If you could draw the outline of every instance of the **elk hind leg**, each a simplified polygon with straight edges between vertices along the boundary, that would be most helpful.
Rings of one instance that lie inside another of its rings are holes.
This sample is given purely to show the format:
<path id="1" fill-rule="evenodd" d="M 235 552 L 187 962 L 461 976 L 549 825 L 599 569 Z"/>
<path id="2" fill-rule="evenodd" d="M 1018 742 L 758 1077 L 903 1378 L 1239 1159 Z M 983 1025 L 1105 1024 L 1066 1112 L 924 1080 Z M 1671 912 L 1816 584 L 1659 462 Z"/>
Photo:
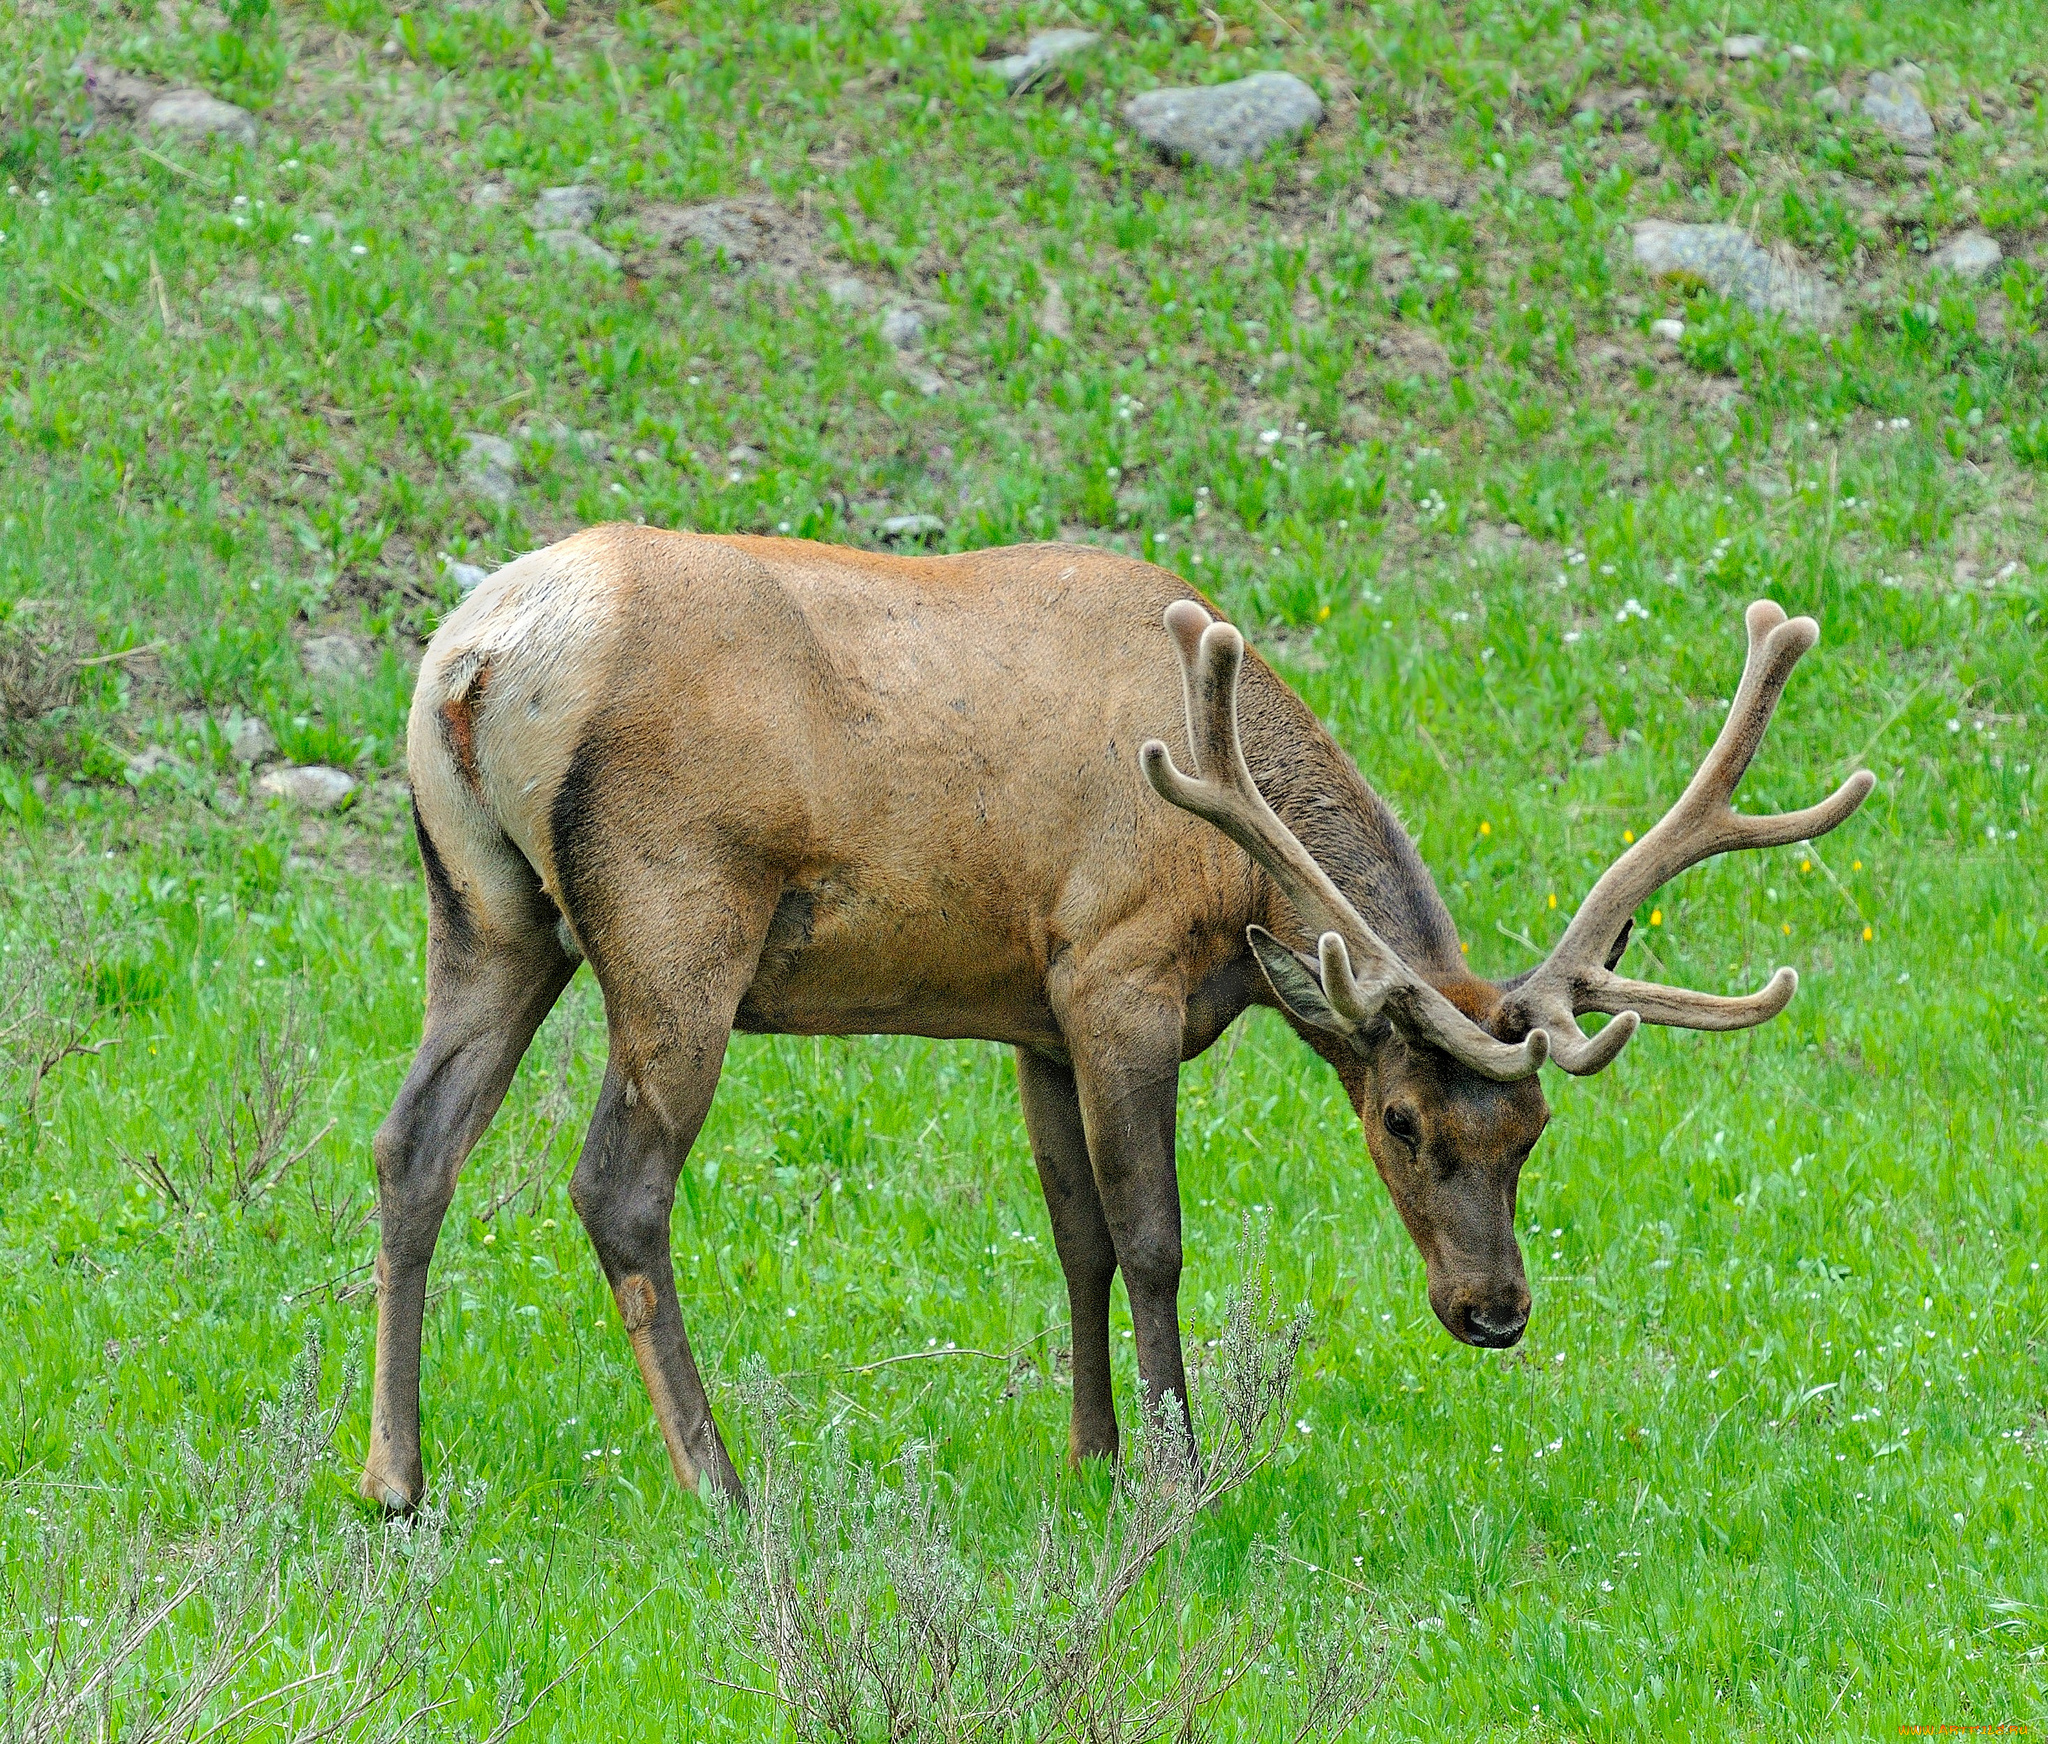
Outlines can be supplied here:
<path id="1" fill-rule="evenodd" d="M 462 1163 L 497 1111 L 532 1037 L 574 972 L 577 963 L 560 948 L 548 917 L 537 915 L 531 930 L 458 951 L 437 935 L 430 950 L 428 1007 L 423 1041 L 402 1088 L 373 1145 L 379 1182 L 378 1323 L 369 1446 L 359 1488 L 367 1498 L 397 1512 L 417 1506 L 424 1489 L 419 1396 L 424 1309 L 429 1265 Z"/>
<path id="2" fill-rule="evenodd" d="M 596 953 L 606 988 L 611 1047 L 603 1093 L 572 1180 L 570 1192 L 612 1291 L 653 1406 L 676 1480 L 695 1491 L 706 1481 L 730 1498 L 744 1500 L 743 1488 L 716 1424 L 682 1318 L 673 1269 L 671 1219 L 676 1183 L 711 1105 L 738 1002 L 752 976 L 769 914 L 764 904 L 755 936 L 706 950 L 706 939 L 637 939 L 630 963 Z"/>

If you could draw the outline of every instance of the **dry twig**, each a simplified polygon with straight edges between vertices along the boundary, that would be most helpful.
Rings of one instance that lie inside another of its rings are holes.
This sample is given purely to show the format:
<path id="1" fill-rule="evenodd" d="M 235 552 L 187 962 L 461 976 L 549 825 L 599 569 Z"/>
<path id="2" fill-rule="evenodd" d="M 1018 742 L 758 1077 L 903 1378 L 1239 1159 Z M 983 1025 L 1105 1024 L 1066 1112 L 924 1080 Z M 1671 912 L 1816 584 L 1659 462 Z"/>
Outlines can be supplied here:
<path id="1" fill-rule="evenodd" d="M 1283 1611 L 1270 1601 L 1197 1635 L 1184 1632 L 1185 1548 L 1206 1509 L 1260 1472 L 1280 1448 L 1306 1316 L 1281 1312 L 1269 1288 L 1254 1280 L 1236 1293 L 1204 1394 L 1214 1447 L 1206 1466 L 1196 1455 L 1175 1399 L 1148 1400 L 1099 1531 L 1083 1539 L 1049 1513 L 1023 1566 L 996 1577 L 973 1568 L 959 1551 L 958 1517 L 927 1449 L 908 1450 L 892 1483 L 850 1460 L 837 1437 L 802 1464 L 789 1433 L 792 1403 L 762 1366 L 750 1369 L 744 1391 L 764 1452 L 752 1508 L 720 1516 L 722 1561 L 732 1575 L 718 1606 L 726 1638 L 763 1681 L 731 1685 L 781 1702 L 801 1735 L 820 1739 L 1089 1740 L 1193 1739 L 1202 1715 L 1273 1648 Z M 1307 1675 L 1294 1679 L 1297 1739 L 1336 1735 L 1376 1689 L 1377 1637 L 1352 1611 L 1342 1631 L 1325 1626 L 1319 1604 L 1311 1604 Z M 1263 1551 L 1261 1579 L 1277 1578 L 1279 1556 Z"/>

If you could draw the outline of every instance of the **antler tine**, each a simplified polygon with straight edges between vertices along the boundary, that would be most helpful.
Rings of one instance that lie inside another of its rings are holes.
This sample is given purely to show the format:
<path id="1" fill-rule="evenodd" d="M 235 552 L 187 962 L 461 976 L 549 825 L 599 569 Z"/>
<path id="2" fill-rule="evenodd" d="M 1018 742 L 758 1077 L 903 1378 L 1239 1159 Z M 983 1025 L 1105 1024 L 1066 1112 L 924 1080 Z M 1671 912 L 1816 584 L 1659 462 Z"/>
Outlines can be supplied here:
<path id="1" fill-rule="evenodd" d="M 1548 1052 L 1549 1038 L 1539 1032 L 1520 1043 L 1505 1044 L 1482 1029 L 1415 973 L 1370 926 L 1260 793 L 1244 759 L 1235 703 L 1245 646 L 1238 630 L 1215 620 L 1195 601 L 1181 600 L 1167 608 L 1164 622 L 1180 653 L 1193 777 L 1176 767 L 1164 742 L 1150 739 L 1139 749 L 1146 778 L 1162 798 L 1216 826 L 1270 874 L 1307 929 L 1316 935 L 1331 1007 L 1360 1029 L 1385 1010 L 1410 1033 L 1424 1037 L 1487 1076 L 1506 1081 L 1534 1075 Z M 1357 950 L 1367 967 L 1363 982 L 1352 971 L 1351 952 Z"/>
<path id="2" fill-rule="evenodd" d="M 1192 777 L 1177 769 L 1164 742 L 1149 740 L 1140 749 L 1141 767 L 1160 796 L 1216 826 L 1272 875 L 1308 930 L 1314 933 L 1336 930 L 1356 939 L 1370 939 L 1386 956 L 1391 953 L 1261 795 L 1243 758 L 1237 723 L 1236 690 L 1244 653 L 1243 637 L 1232 625 L 1214 620 L 1195 601 L 1181 600 L 1168 608 L 1164 620 L 1180 652 L 1190 751 L 1197 773 Z"/>
<path id="3" fill-rule="evenodd" d="M 1774 601 L 1758 600 L 1745 613 L 1748 647 L 1743 676 L 1717 740 L 1680 798 L 1657 824 L 1613 863 L 1596 883 L 1549 957 L 1516 991 L 1520 1007 L 1530 1019 L 1556 1023 L 1596 1010 L 1674 1027 L 1721 1030 L 1751 1027 L 1780 1013 L 1798 985 L 1795 971 L 1783 967 L 1754 995 L 1730 998 L 1635 981 L 1614 975 L 1603 962 L 1638 904 L 1682 871 L 1724 851 L 1783 845 L 1824 835 L 1856 810 L 1876 782 L 1870 771 L 1857 771 L 1827 800 L 1797 812 L 1747 818 L 1732 809 L 1732 794 L 1760 745 L 1792 670 L 1818 640 L 1819 628 L 1810 617 L 1790 619 Z M 1553 1057 L 1567 1070 L 1585 1075 L 1608 1064 L 1626 1040 L 1602 1048 L 1617 1026 L 1611 1024 L 1584 1046 L 1553 1038 Z"/>

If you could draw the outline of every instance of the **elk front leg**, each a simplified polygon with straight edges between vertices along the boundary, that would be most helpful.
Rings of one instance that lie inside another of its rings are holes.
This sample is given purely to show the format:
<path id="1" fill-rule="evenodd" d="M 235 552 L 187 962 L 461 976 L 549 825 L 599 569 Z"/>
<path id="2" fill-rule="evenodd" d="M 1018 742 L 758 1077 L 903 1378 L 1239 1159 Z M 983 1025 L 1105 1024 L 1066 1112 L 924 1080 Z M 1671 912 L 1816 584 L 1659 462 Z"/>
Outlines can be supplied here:
<path id="1" fill-rule="evenodd" d="M 1024 1118 L 1069 1296 L 1072 1373 L 1071 1464 L 1090 1457 L 1116 1458 L 1119 1442 L 1110 1371 L 1108 1317 L 1117 1257 L 1090 1162 L 1078 1091 L 1072 1069 L 1022 1047 L 1015 1053 Z"/>
<path id="2" fill-rule="evenodd" d="M 375 1264 L 378 1317 L 369 1444 L 359 1488 L 368 1499 L 394 1511 L 410 1510 L 420 1502 L 424 1485 L 420 1414 L 421 1343 L 429 1265 L 462 1163 L 492 1119 L 536 1030 L 576 968 L 545 932 L 493 951 L 478 962 L 456 966 L 432 962 L 424 1041 L 394 1105 L 372 1141 L 379 1182 L 380 1242 Z"/>
<path id="3" fill-rule="evenodd" d="M 1171 1392 L 1186 1424 L 1188 1400 L 1177 1309 L 1182 1258 L 1179 1197 L 1174 1154 L 1177 1088 L 1183 1013 L 1163 1000 L 1119 988 L 1076 1016 L 1061 1014 L 1074 1056 L 1074 1076 L 1101 1206 L 1130 1301 L 1140 1377 L 1151 1403 Z"/>

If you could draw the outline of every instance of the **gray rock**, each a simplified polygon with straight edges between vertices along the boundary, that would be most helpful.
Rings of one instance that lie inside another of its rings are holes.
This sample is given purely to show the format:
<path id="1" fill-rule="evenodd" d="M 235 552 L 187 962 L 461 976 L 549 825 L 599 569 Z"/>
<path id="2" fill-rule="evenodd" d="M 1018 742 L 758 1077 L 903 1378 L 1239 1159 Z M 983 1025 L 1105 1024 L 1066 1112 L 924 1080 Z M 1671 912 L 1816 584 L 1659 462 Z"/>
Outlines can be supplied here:
<path id="1" fill-rule="evenodd" d="M 475 209 L 486 210 L 501 207 L 507 203 L 511 192 L 505 183 L 497 181 L 487 181 L 478 185 L 469 196 L 469 202 Z"/>
<path id="2" fill-rule="evenodd" d="M 1099 39 L 1096 32 L 1077 29 L 1059 29 L 1033 34 L 1023 52 L 978 63 L 982 70 L 1002 80 L 1012 93 L 1021 92 L 1040 80 L 1062 61 L 1093 45 Z"/>
<path id="3" fill-rule="evenodd" d="M 1934 124 L 1917 87 L 1918 82 L 1903 66 L 1892 74 L 1878 72 L 1871 74 L 1861 107 L 1864 115 L 1875 122 L 1894 138 L 1906 142 L 1933 141 Z"/>
<path id="4" fill-rule="evenodd" d="M 926 365 L 900 358 L 898 366 L 902 373 L 920 393 L 927 397 L 936 397 L 946 392 L 949 384 L 942 374 Z"/>
<path id="5" fill-rule="evenodd" d="M 939 518 L 929 514 L 918 513 L 890 516 L 880 523 L 880 533 L 887 539 L 920 539 L 938 535 L 944 532 L 946 524 Z"/>
<path id="6" fill-rule="evenodd" d="M 1764 36 L 1753 34 L 1744 34 L 1724 38 L 1720 46 L 1722 58 L 1733 61 L 1745 61 L 1763 58 L 1768 53 L 1768 41 Z"/>
<path id="7" fill-rule="evenodd" d="M 909 351 L 917 349 L 922 343 L 925 333 L 924 319 L 916 310 L 908 308 L 895 308 L 885 314 L 881 323 L 881 334 L 887 344 L 897 351 Z"/>
<path id="8" fill-rule="evenodd" d="M 245 109 L 194 89 L 179 89 L 168 92 L 150 103 L 142 118 L 149 129 L 195 138 L 222 137 L 253 146 L 258 133 L 254 117 Z"/>
<path id="9" fill-rule="evenodd" d="M 148 80 L 82 57 L 74 66 L 96 111 L 127 121 L 137 120 L 163 93 L 162 88 Z"/>
<path id="10" fill-rule="evenodd" d="M 267 724 L 259 717 L 231 717 L 221 728 L 231 757 L 237 762 L 251 765 L 265 761 L 276 754 L 277 743 Z"/>
<path id="11" fill-rule="evenodd" d="M 615 269 L 619 264 L 618 257 L 580 230 L 559 228 L 536 231 L 535 241 L 549 253 L 561 258 L 576 260 L 608 269 Z"/>
<path id="12" fill-rule="evenodd" d="M 1930 256 L 1929 265 L 1971 280 L 1981 279 L 1996 269 L 2003 260 L 2003 250 L 1998 241 L 1980 229 L 1959 233 Z"/>
<path id="13" fill-rule="evenodd" d="M 367 676 L 371 668 L 369 649 L 359 638 L 343 633 L 330 633 L 306 639 L 301 650 L 302 664 L 308 676 L 317 681 L 331 682 Z"/>
<path id="14" fill-rule="evenodd" d="M 1676 344 L 1684 338 L 1686 327 L 1684 321 L 1673 318 L 1659 318 L 1650 324 L 1650 334 L 1653 339 L 1661 343 Z"/>
<path id="15" fill-rule="evenodd" d="M 1561 201 L 1570 199 L 1575 191 L 1561 163 L 1554 159 L 1541 159 L 1531 164 L 1520 176 L 1518 185 L 1529 192 L 1548 199 Z"/>
<path id="16" fill-rule="evenodd" d="M 1140 136 L 1169 158 L 1227 169 L 1238 167 L 1278 143 L 1299 139 L 1316 129 L 1323 117 L 1323 105 L 1311 87 L 1288 73 L 1260 72 L 1238 81 L 1206 87 L 1158 89 L 1141 94 L 1124 104 L 1123 116 Z"/>
<path id="17" fill-rule="evenodd" d="M 466 597 L 494 572 L 481 566 L 443 557 L 442 572 L 445 577 L 455 582 L 462 594 Z"/>
<path id="18" fill-rule="evenodd" d="M 462 434 L 461 478 L 471 492 L 500 507 L 508 505 L 514 495 L 518 456 L 513 444 L 504 437 L 472 432 Z"/>
<path id="19" fill-rule="evenodd" d="M 829 279 L 824 287 L 828 301 L 835 307 L 863 309 L 873 301 L 873 291 L 863 279 L 853 275 L 841 275 Z"/>
<path id="20" fill-rule="evenodd" d="M 1818 88 L 1812 95 L 1811 101 L 1816 108 L 1829 115 L 1840 115 L 1846 113 L 1849 107 L 1848 99 L 1836 86 L 1829 84 Z"/>
<path id="21" fill-rule="evenodd" d="M 1766 252 L 1742 228 L 1726 225 L 1692 225 L 1659 220 L 1639 221 L 1634 230 L 1634 259 L 1654 277 L 1663 280 L 1702 284 L 1723 295 L 1738 297 L 1757 313 L 1777 312 L 1811 324 L 1835 316 L 1841 308 L 1839 293 L 1802 266 L 1789 250 Z"/>
<path id="22" fill-rule="evenodd" d="M 256 779 L 255 792 L 259 797 L 287 802 L 310 810 L 329 811 L 340 808 L 359 787 L 356 779 L 344 771 L 325 765 L 299 766 L 289 765 L 265 773 Z"/>
<path id="23" fill-rule="evenodd" d="M 138 785 L 160 771 L 181 767 L 184 761 L 167 748 L 151 744 L 125 762 L 125 777 L 131 784 Z"/>
<path id="24" fill-rule="evenodd" d="M 603 196 L 599 188 L 588 183 L 542 189 L 536 199 L 529 222 L 538 230 L 582 230 L 595 220 L 601 207 Z"/>

